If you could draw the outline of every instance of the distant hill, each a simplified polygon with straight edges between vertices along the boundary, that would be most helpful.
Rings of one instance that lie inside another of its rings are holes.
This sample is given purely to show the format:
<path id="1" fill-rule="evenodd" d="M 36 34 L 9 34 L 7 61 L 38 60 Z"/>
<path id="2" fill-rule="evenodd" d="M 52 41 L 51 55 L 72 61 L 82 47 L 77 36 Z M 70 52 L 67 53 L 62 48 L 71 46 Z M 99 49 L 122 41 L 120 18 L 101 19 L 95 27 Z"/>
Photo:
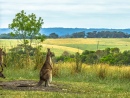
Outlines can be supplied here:
<path id="1" fill-rule="evenodd" d="M 122 32 L 130 34 L 130 29 L 114 29 L 100 28 L 88 28 L 90 29 L 84 28 L 67 28 L 55 27 L 53 28 L 42 28 L 40 31 L 41 34 L 44 34 L 48 36 L 49 34 L 54 33 L 58 34 L 59 36 L 70 35 L 73 33 L 78 32 L 83 32 L 84 31 L 86 33 L 94 31 L 122 31 Z M 7 28 L 0 28 L 0 34 L 7 33 L 11 32 L 11 30 Z"/>

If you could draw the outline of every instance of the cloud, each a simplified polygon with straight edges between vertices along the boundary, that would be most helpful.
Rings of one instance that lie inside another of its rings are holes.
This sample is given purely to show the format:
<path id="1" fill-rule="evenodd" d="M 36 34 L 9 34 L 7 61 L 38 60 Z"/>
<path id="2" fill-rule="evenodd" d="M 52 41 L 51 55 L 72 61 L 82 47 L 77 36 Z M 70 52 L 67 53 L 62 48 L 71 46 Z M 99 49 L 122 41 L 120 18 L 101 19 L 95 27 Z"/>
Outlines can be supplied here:
<path id="1" fill-rule="evenodd" d="M 30 0 L 27 0 L 23 2 L 23 1 L 12 0 L 7 2 L 6 0 L 3 0 L 2 6 L 3 4 L 2 10 L 8 10 L 19 11 L 23 9 L 26 11 L 26 10 L 31 12 L 32 11 L 40 11 L 57 12 L 74 13 L 78 14 L 87 13 L 125 13 L 123 12 L 127 13 L 127 10 L 130 10 L 130 1 L 125 2 L 127 3 L 121 2 L 124 0 L 117 0 L 119 1 L 115 0 L 116 1 L 108 0 L 96 0 L 98 1 L 92 0 L 88 0 L 90 1 L 86 0 L 86 1 L 84 0 L 80 1 L 82 0 L 42 0 L 44 1 L 40 0 L 31 0 L 31 3 Z M 124 6 L 121 6 L 122 5 Z"/>
<path id="2" fill-rule="evenodd" d="M 75 25 L 79 23 L 85 26 L 88 26 L 89 24 L 94 26 L 98 26 L 99 19 L 102 23 L 101 24 L 103 27 L 103 24 L 107 26 L 109 26 L 108 22 L 109 23 L 115 21 L 115 26 L 116 26 L 120 23 L 117 23 L 117 21 L 121 21 L 125 23 L 126 22 L 127 24 L 130 15 L 129 10 L 130 12 L 130 1 L 128 0 L 127 1 L 121 0 L 28 0 L 24 1 L 14 0 L 1 0 L 0 3 L 0 15 L 2 20 L 2 24 L 9 23 L 14 18 L 15 14 L 21 11 L 22 10 L 26 10 L 24 11 L 28 13 L 27 14 L 31 13 L 35 13 L 38 17 L 42 17 L 43 18 L 45 22 L 45 26 L 53 26 L 57 25 L 64 26 L 78 26 L 80 25 Z"/>

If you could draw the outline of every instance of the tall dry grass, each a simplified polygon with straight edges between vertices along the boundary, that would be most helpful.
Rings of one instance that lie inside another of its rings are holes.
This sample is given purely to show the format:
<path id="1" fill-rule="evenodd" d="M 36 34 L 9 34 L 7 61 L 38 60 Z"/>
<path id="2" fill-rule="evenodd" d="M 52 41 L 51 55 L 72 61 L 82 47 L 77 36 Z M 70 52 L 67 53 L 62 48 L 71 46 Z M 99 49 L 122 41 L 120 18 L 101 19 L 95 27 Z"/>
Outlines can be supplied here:
<path id="1" fill-rule="evenodd" d="M 114 79 L 121 80 L 126 80 L 124 79 L 130 80 L 130 67 L 128 66 L 111 66 L 107 64 L 100 64 L 90 65 L 82 64 L 81 72 L 79 73 L 78 74 L 75 70 L 76 66 L 76 63 L 74 62 L 68 63 L 70 62 L 66 63 L 60 62 L 56 64 L 55 65 L 53 71 L 53 75 L 57 77 L 62 77 L 60 78 L 64 77 L 69 76 L 67 77 L 72 76 L 72 77 L 76 75 L 77 75 L 77 78 L 79 74 L 79 79 L 82 80 L 82 79 L 84 80 L 92 78 L 91 79 L 91 80 L 102 79 L 111 80 L 109 79 L 113 80 L 112 79 L 116 80 Z M 76 78 L 75 76 L 74 78 Z"/>

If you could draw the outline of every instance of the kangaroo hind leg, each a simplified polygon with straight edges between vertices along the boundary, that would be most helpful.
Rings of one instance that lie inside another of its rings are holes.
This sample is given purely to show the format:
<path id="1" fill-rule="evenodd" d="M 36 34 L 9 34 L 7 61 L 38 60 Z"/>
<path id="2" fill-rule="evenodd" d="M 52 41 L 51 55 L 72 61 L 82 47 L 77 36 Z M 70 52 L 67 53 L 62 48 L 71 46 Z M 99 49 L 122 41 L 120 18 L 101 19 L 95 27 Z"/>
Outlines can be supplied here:
<path id="1" fill-rule="evenodd" d="M 45 83 L 45 87 L 49 87 L 50 85 L 49 84 L 49 80 L 46 80 Z"/>

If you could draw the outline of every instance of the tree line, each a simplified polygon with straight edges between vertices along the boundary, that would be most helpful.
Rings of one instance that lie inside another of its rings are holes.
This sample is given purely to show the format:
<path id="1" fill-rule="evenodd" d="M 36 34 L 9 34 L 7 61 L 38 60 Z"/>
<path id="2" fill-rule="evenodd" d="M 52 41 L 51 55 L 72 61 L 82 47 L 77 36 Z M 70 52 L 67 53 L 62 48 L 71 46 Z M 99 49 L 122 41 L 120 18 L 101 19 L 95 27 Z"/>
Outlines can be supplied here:
<path id="1" fill-rule="evenodd" d="M 40 34 L 43 36 L 47 38 L 62 38 L 60 37 L 67 38 L 129 38 L 130 36 L 130 34 L 119 31 L 99 31 L 101 32 L 97 31 L 96 31 L 85 33 L 85 31 L 81 31 L 83 32 L 77 32 L 70 34 L 69 34 L 62 36 L 57 35 L 59 34 L 53 33 L 49 34 L 48 36 L 43 34 Z M 12 34 L 10 33 L 6 34 L 2 34 L 0 35 L 0 39 L 21 39 L 22 37 L 19 33 L 19 36 L 13 36 L 15 37 L 9 36 Z M 30 36 L 26 36 L 26 38 L 30 38 Z"/>
<path id="2" fill-rule="evenodd" d="M 92 32 L 88 32 L 87 35 L 88 38 L 129 38 L 130 36 L 130 34 L 119 31 L 104 31 L 96 32 L 98 31 L 94 31 Z"/>
<path id="3" fill-rule="evenodd" d="M 77 32 L 70 34 L 69 34 L 62 36 L 57 35 L 59 34 L 53 33 L 52 33 L 48 36 L 45 37 L 49 38 L 61 38 L 59 37 L 68 38 L 129 38 L 130 36 L 130 34 L 119 31 L 94 31 L 85 33 L 85 31 L 80 31 L 82 32 Z"/>

